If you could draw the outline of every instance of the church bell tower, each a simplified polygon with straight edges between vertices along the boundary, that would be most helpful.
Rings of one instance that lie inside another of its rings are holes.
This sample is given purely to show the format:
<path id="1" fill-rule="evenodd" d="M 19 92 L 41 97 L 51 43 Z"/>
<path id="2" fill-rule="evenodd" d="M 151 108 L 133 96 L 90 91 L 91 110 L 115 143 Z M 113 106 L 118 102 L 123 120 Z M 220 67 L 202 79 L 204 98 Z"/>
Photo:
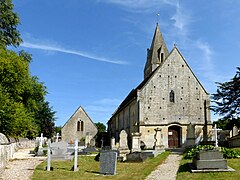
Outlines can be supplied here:
<path id="1" fill-rule="evenodd" d="M 158 24 L 159 23 L 157 23 L 151 46 L 150 49 L 147 49 L 147 59 L 144 70 L 144 79 L 145 79 L 161 64 L 165 59 L 168 55 L 169 53 L 161 33 L 160 28 Z"/>

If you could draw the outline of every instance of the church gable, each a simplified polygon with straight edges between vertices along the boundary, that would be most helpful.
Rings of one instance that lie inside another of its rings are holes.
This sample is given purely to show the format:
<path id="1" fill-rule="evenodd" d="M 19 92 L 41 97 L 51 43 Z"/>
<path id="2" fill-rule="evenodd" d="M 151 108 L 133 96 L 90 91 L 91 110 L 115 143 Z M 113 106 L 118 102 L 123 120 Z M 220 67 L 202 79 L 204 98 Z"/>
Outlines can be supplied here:
<path id="1" fill-rule="evenodd" d="M 157 24 L 152 43 L 151 48 L 148 50 L 147 59 L 144 70 L 144 80 L 134 89 L 133 89 L 120 105 L 108 122 L 108 130 L 110 135 L 115 138 L 117 143 L 119 139 L 119 131 L 123 129 L 128 133 L 129 137 L 135 133 L 139 133 L 142 145 L 146 148 L 153 148 L 158 146 L 155 142 L 159 142 L 161 147 L 168 147 L 172 148 L 188 146 L 195 143 L 194 137 L 189 139 L 189 132 L 188 127 L 193 126 L 192 135 L 195 132 L 196 137 L 198 138 L 196 142 L 207 137 L 208 129 L 211 125 L 209 105 L 210 107 L 210 99 L 208 94 L 195 75 L 179 51 L 175 46 L 169 54 L 162 36 L 158 24 Z M 130 138 L 129 144 L 131 144 L 131 140 Z"/>
<path id="2" fill-rule="evenodd" d="M 74 141 L 76 138 L 80 140 L 86 137 L 87 135 L 93 137 L 95 136 L 97 132 L 97 128 L 96 126 L 91 119 L 87 114 L 84 109 L 80 106 L 65 124 L 62 128 L 62 140 L 67 142 Z"/>
<path id="3" fill-rule="evenodd" d="M 176 47 L 174 47 L 170 54 L 162 64 L 156 70 L 149 79 L 140 90 L 139 96 L 140 104 L 140 109 L 141 117 L 140 122 L 144 124 L 167 124 L 175 122 L 182 124 L 187 124 L 191 122 L 198 124 L 203 124 L 205 119 L 204 118 L 204 106 L 205 101 L 209 99 L 208 95 L 203 87 L 199 82 L 182 56 Z M 210 120 L 210 116 L 208 119 Z"/>

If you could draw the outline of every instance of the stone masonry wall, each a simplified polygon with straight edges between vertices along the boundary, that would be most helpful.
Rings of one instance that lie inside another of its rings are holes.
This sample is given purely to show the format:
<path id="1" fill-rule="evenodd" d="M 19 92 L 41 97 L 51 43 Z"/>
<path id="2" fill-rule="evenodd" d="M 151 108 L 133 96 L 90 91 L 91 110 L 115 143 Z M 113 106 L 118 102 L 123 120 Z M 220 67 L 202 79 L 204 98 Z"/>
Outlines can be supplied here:
<path id="1" fill-rule="evenodd" d="M 167 124 L 177 122 L 183 124 L 189 124 L 190 122 L 196 124 L 204 124 L 204 102 L 205 100 L 209 101 L 209 97 L 201 85 L 193 74 L 188 66 L 181 56 L 176 48 L 175 48 L 171 54 L 162 66 L 149 81 L 142 89 L 139 99 L 141 103 L 140 111 L 141 117 L 140 121 L 144 122 L 146 124 Z M 174 93 L 174 102 L 170 102 L 170 93 L 172 90 Z M 208 122 L 210 122 L 210 113 L 208 109 L 207 112 Z"/>
<path id="2" fill-rule="evenodd" d="M 96 135 L 97 131 L 97 128 L 85 113 L 82 109 L 79 109 L 68 121 L 64 126 L 62 129 L 62 140 L 68 142 L 72 141 L 74 142 L 76 138 L 79 140 L 86 137 L 86 134 L 89 133 L 89 134 L 92 138 Z M 77 122 L 80 120 L 84 122 L 84 127 L 83 131 L 77 131 Z"/>
<path id="3" fill-rule="evenodd" d="M 9 160 L 11 160 L 13 158 L 13 154 L 19 149 L 34 148 L 35 146 L 35 141 L 33 140 L 22 140 L 18 142 L 6 143 L 4 143 L 0 144 L 0 174 L 3 171 L 7 164 Z"/>

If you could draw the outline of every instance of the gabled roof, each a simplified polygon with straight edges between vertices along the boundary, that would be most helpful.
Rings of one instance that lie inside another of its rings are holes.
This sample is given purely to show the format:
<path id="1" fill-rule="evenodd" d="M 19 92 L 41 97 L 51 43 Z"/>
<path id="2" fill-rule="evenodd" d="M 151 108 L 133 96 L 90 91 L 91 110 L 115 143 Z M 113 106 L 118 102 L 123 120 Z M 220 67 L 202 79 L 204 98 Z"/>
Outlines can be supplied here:
<path id="1" fill-rule="evenodd" d="M 168 61 L 168 57 L 172 54 L 175 49 L 177 50 L 177 51 L 180 55 L 193 75 L 196 79 L 205 92 L 207 94 L 208 94 L 207 92 L 198 79 L 195 75 L 186 61 L 176 46 L 174 46 L 174 47 L 171 52 L 170 52 L 166 58 L 166 60 L 157 67 L 152 73 L 139 84 L 136 88 L 132 90 L 122 102 L 113 114 L 112 116 L 113 116 L 118 113 L 124 108 L 131 102 L 135 99 L 137 98 L 137 91 L 141 89 L 146 85 L 148 81 L 152 78 L 159 68 L 161 68 L 163 64 L 167 62 Z"/>
<path id="2" fill-rule="evenodd" d="M 77 108 L 77 109 L 67 121 L 63 126 L 62 128 L 72 119 L 74 115 L 78 113 L 78 112 L 82 110 L 83 112 L 88 118 L 96 128 L 97 128 L 97 127 L 90 117 L 88 115 L 81 105 Z"/>

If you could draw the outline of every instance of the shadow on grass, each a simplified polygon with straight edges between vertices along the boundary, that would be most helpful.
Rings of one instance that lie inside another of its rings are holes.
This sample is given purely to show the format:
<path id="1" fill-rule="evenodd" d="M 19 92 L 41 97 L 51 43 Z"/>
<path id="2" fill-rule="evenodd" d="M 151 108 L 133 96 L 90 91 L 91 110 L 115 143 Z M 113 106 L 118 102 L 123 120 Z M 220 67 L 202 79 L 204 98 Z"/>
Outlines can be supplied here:
<path id="1" fill-rule="evenodd" d="M 191 172 L 191 170 L 188 164 L 189 163 L 187 163 L 180 165 L 180 166 L 178 170 L 179 174 L 181 172 Z"/>
<path id="2" fill-rule="evenodd" d="M 94 171 L 86 171 L 88 170 L 84 171 L 90 173 L 99 174 L 100 176 L 100 172 Z"/>

